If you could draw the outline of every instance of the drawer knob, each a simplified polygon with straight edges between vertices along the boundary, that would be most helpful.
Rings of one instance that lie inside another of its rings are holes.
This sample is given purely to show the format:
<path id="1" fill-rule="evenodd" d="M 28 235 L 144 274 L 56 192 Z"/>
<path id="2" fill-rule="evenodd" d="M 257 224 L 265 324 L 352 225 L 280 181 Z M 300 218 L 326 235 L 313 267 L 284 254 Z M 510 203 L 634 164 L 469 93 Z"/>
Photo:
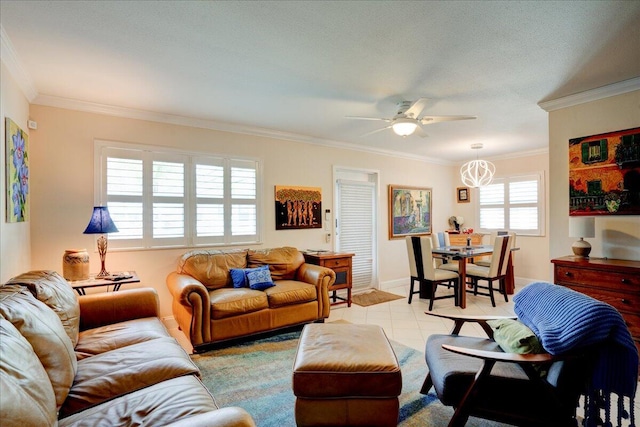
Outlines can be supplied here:
<path id="1" fill-rule="evenodd" d="M 631 284 L 631 280 L 630 280 L 626 278 L 622 278 L 621 281 L 624 284 Z"/>
<path id="2" fill-rule="evenodd" d="M 627 298 L 622 298 L 621 301 L 623 304 L 627 304 L 627 305 L 631 304 L 630 300 L 626 299 Z"/>
<path id="3" fill-rule="evenodd" d="M 572 273 L 567 271 L 566 273 L 565 271 L 565 276 L 569 277 L 572 276 Z"/>

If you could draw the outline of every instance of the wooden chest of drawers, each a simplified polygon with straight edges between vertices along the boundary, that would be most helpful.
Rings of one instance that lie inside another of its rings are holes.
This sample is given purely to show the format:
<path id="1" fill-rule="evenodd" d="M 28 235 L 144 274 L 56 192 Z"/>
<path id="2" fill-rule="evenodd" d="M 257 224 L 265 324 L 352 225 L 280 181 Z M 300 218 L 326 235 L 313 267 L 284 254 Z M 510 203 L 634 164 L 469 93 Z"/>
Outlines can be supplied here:
<path id="1" fill-rule="evenodd" d="M 483 236 L 480 234 L 473 233 L 475 234 L 454 234 L 450 233 L 449 236 L 450 244 L 453 246 L 466 246 L 467 238 L 470 237 L 471 239 L 471 245 L 477 246 L 482 244 L 482 240 Z"/>
<path id="2" fill-rule="evenodd" d="M 638 349 L 640 352 L 640 262 L 636 261 L 600 258 L 585 258 L 570 256 L 550 260 L 554 265 L 554 282 L 559 285 L 563 285 L 609 304 L 616 308 L 622 315 L 632 335 Z"/>

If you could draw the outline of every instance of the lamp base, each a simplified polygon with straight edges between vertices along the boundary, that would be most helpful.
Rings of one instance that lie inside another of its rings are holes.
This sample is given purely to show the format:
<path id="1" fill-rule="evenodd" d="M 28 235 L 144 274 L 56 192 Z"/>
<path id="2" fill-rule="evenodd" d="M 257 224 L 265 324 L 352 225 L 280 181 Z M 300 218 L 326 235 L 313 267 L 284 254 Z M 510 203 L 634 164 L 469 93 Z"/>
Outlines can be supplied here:
<path id="1" fill-rule="evenodd" d="M 591 246 L 588 242 L 583 240 L 583 238 L 580 238 L 580 240 L 575 242 L 572 246 L 573 253 L 577 256 L 579 257 L 588 258 L 591 251 Z"/>

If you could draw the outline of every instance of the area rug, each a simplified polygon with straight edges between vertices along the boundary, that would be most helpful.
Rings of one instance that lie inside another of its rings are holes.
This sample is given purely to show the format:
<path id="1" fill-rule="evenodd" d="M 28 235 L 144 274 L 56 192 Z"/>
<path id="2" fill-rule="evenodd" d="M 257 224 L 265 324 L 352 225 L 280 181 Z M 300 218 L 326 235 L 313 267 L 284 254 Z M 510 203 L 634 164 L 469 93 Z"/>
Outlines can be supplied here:
<path id="1" fill-rule="evenodd" d="M 294 331 L 238 345 L 224 349 L 219 349 L 191 356 L 202 372 L 202 381 L 212 394 L 220 407 L 238 406 L 243 408 L 252 415 L 258 427 L 282 427 L 295 426 L 294 409 L 295 397 L 292 392 L 292 368 L 300 331 Z M 404 427 L 441 427 L 447 425 L 453 413 L 453 409 L 442 405 L 438 400 L 433 390 L 426 396 L 419 393 L 427 371 L 426 365 L 422 353 L 397 343 L 391 342 L 401 367 L 403 384 L 400 400 L 400 420 L 398 425 Z M 486 421 L 471 417 L 466 427 L 501 427 L 506 425 Z"/>
<path id="2" fill-rule="evenodd" d="M 373 290 L 365 292 L 352 295 L 352 302 L 360 306 L 365 307 L 404 298 L 404 297 L 399 295 L 379 290 Z"/>

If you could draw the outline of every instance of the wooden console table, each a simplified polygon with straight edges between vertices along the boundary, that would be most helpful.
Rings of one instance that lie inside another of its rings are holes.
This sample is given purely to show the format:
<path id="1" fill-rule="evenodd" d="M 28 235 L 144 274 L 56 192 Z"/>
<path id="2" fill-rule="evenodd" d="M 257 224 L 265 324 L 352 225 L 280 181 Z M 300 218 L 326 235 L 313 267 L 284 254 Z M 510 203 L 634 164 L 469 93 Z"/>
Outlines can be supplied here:
<path id="1" fill-rule="evenodd" d="M 599 258 L 586 258 L 571 256 L 566 256 L 550 260 L 554 265 L 554 282 L 585 294 L 609 304 L 620 312 L 628 327 L 639 351 L 640 351 L 640 261 Z"/>
<path id="2" fill-rule="evenodd" d="M 333 301 L 331 305 L 346 303 L 349 308 L 352 302 L 352 257 L 356 254 L 350 253 L 328 252 L 304 252 L 305 262 L 329 268 L 336 272 L 336 279 L 333 285 L 329 286 L 330 297 Z M 337 295 L 337 290 L 346 289 L 347 293 L 346 298 Z"/>

